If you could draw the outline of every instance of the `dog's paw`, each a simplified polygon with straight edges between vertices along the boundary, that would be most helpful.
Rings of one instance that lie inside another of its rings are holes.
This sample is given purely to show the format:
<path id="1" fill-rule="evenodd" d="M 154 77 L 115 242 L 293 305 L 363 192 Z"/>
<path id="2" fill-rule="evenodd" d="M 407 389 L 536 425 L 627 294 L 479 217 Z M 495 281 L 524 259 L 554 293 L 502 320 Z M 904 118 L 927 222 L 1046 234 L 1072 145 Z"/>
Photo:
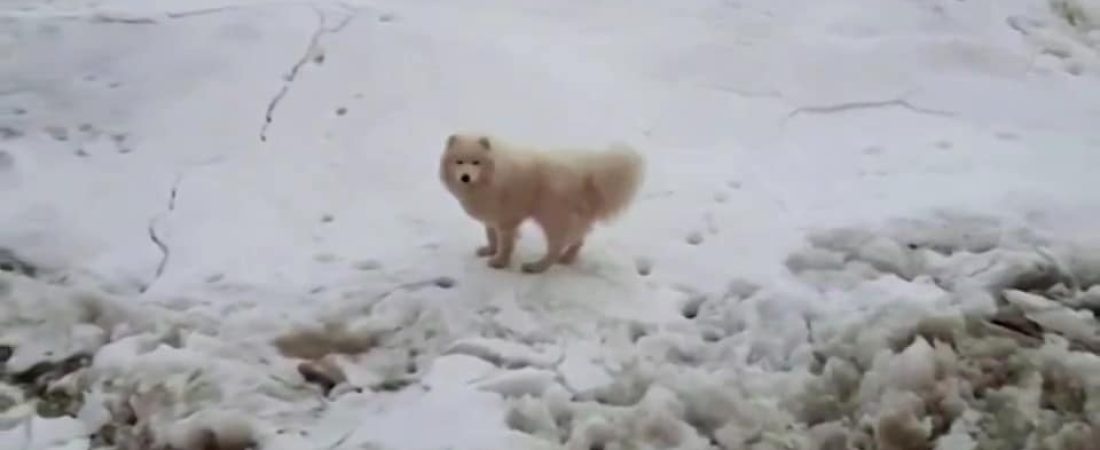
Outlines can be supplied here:
<path id="1" fill-rule="evenodd" d="M 487 257 L 492 255 L 496 253 L 496 249 L 494 249 L 488 246 L 482 246 L 478 248 L 475 252 L 478 257 Z"/>
<path id="2" fill-rule="evenodd" d="M 529 262 L 521 265 L 521 268 L 524 273 L 535 274 L 543 272 L 547 270 L 548 266 L 539 262 Z"/>
<path id="3" fill-rule="evenodd" d="M 504 269 L 509 265 L 509 261 L 495 258 L 491 258 L 488 262 L 488 266 L 492 268 L 499 269 Z"/>

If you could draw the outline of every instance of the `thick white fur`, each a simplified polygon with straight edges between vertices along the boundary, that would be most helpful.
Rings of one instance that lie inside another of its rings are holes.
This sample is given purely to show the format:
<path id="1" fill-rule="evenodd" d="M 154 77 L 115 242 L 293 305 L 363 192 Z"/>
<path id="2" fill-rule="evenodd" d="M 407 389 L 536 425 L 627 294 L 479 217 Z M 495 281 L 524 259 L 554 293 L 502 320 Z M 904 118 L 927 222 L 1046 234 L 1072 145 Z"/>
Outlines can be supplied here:
<path id="1" fill-rule="evenodd" d="M 563 150 L 549 151 L 515 146 L 495 137 L 473 134 L 454 134 L 449 137 L 440 161 L 439 175 L 444 185 L 458 200 L 469 215 L 485 225 L 488 245 L 478 248 L 477 255 L 490 257 L 489 266 L 502 269 L 510 264 L 519 226 L 528 219 L 534 220 L 544 231 L 547 243 L 547 253 L 540 260 L 522 264 L 522 271 L 530 273 L 543 272 L 556 262 L 566 264 L 574 261 L 587 235 L 597 221 L 610 221 L 629 206 L 643 181 L 645 162 L 640 154 L 626 144 L 617 144 L 601 150 Z"/>

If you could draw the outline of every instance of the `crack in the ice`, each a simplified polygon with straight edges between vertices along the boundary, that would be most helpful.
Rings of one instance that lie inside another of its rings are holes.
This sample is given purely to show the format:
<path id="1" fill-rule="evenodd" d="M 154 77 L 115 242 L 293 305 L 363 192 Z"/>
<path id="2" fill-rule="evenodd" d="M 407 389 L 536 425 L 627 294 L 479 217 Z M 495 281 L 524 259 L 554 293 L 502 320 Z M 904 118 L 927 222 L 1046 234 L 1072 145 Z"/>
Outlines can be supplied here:
<path id="1" fill-rule="evenodd" d="M 902 108 L 917 114 L 944 117 L 953 117 L 958 115 L 954 112 L 929 108 L 914 104 L 906 98 L 917 91 L 916 89 L 891 99 L 881 100 L 854 101 L 823 105 L 798 107 L 790 112 L 783 120 L 784 125 L 790 120 L 802 114 L 828 114 L 841 113 L 859 110 L 887 108 Z"/>
<path id="2" fill-rule="evenodd" d="M 150 220 L 147 226 L 147 231 L 149 239 L 158 250 L 161 256 L 151 280 L 142 287 L 140 292 L 145 293 L 163 276 L 171 256 L 171 250 L 157 230 L 157 225 L 175 210 L 180 187 L 190 171 L 196 168 L 224 161 L 224 156 L 218 156 L 202 162 L 191 164 L 177 175 L 169 190 L 165 209 Z"/>
<path id="3" fill-rule="evenodd" d="M 163 274 L 166 268 L 171 255 L 171 250 L 157 232 L 157 225 L 162 218 L 174 211 L 179 188 L 184 176 L 182 174 L 177 176 L 170 189 L 166 209 L 151 220 L 147 227 L 148 235 L 150 240 L 157 248 L 161 255 L 152 279 L 143 287 L 142 292 L 148 290 Z"/>
<path id="4" fill-rule="evenodd" d="M 862 109 L 870 109 L 896 107 L 900 107 L 919 114 L 930 115 L 945 117 L 953 117 L 955 112 L 927 108 L 916 105 L 902 98 L 888 100 L 849 102 L 829 105 L 800 107 L 791 112 L 787 118 L 789 119 L 801 114 L 827 114 L 845 112 Z"/>
<path id="5" fill-rule="evenodd" d="M 134 17 L 128 16 L 116 15 L 104 13 L 97 13 L 92 15 L 90 21 L 98 23 L 120 24 L 135 25 L 150 25 L 159 23 L 155 19 L 147 17 L 135 16 Z"/>
<path id="6" fill-rule="evenodd" d="M 175 20 L 244 9 L 245 5 L 231 5 L 227 6 L 161 13 L 154 16 L 130 15 L 123 13 L 99 12 L 54 15 L 47 18 L 59 20 L 87 20 L 95 23 L 133 25 L 154 25 L 163 23 L 163 19 Z"/>
<path id="7" fill-rule="evenodd" d="M 241 9 L 242 5 L 226 5 L 228 6 L 215 7 L 192 10 L 185 11 L 169 12 L 164 15 L 171 19 L 177 19 L 212 14 Z"/>
<path id="8" fill-rule="evenodd" d="M 773 88 L 761 91 L 747 90 L 716 84 L 703 84 L 702 87 L 713 90 L 730 94 L 747 99 L 759 99 L 763 98 L 780 99 L 784 99 L 784 94 L 779 90 Z"/>
<path id="9" fill-rule="evenodd" d="M 333 27 L 326 27 L 328 17 L 325 12 L 315 7 L 313 8 L 318 17 L 318 26 L 311 35 L 306 48 L 299 58 L 291 67 L 289 71 L 284 77 L 284 84 L 268 103 L 264 117 L 264 122 L 260 130 L 259 137 L 262 142 L 267 142 L 267 130 L 272 123 L 279 104 L 291 88 L 305 64 L 312 58 L 319 49 L 321 38 L 326 35 L 338 33 L 348 26 L 357 15 L 358 11 L 342 4 L 346 9 L 350 9 L 342 20 Z"/>
<path id="10" fill-rule="evenodd" d="M 702 83 L 686 83 L 687 86 L 735 96 L 747 100 L 765 100 L 769 99 L 786 103 L 786 97 L 782 90 L 775 88 L 769 88 L 765 90 L 754 90 L 744 89 L 713 83 L 700 82 Z M 652 137 L 653 134 L 662 124 L 666 120 L 667 112 L 662 109 L 649 126 L 642 131 L 642 134 L 647 137 Z"/>
<path id="11" fill-rule="evenodd" d="M 143 291 L 148 289 L 163 273 L 170 255 L 170 250 L 166 244 L 159 237 L 156 231 L 155 221 L 149 224 L 148 231 L 149 238 L 161 253 L 161 258 L 155 272 L 154 278 L 150 283 L 146 285 Z"/>

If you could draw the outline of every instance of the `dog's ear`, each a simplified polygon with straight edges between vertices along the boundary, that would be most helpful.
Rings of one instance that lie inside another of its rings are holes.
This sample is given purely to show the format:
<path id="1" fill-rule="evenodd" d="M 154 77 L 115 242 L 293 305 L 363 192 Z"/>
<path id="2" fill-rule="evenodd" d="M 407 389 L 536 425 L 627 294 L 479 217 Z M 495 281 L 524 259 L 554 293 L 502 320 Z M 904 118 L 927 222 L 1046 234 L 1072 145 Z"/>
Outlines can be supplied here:
<path id="1" fill-rule="evenodd" d="M 446 141 L 446 148 L 450 149 L 449 148 L 453 147 L 456 142 L 458 138 L 457 134 L 452 134 L 450 135 L 449 135 Z"/>
<path id="2" fill-rule="evenodd" d="M 478 144 L 486 150 L 491 150 L 491 145 L 488 137 L 483 136 L 478 139 Z"/>

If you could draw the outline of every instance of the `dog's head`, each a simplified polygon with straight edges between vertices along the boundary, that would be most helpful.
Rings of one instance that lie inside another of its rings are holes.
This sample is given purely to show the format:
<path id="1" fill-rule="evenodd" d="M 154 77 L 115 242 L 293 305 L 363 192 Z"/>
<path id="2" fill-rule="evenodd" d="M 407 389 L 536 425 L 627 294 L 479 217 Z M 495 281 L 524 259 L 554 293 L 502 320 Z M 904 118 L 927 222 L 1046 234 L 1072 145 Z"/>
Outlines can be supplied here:
<path id="1" fill-rule="evenodd" d="M 453 134 L 447 138 L 445 150 L 440 162 L 440 175 L 444 183 L 452 189 L 464 191 L 476 188 L 487 184 L 491 178 L 494 167 L 492 155 L 492 146 L 489 138 L 482 136 Z"/>

